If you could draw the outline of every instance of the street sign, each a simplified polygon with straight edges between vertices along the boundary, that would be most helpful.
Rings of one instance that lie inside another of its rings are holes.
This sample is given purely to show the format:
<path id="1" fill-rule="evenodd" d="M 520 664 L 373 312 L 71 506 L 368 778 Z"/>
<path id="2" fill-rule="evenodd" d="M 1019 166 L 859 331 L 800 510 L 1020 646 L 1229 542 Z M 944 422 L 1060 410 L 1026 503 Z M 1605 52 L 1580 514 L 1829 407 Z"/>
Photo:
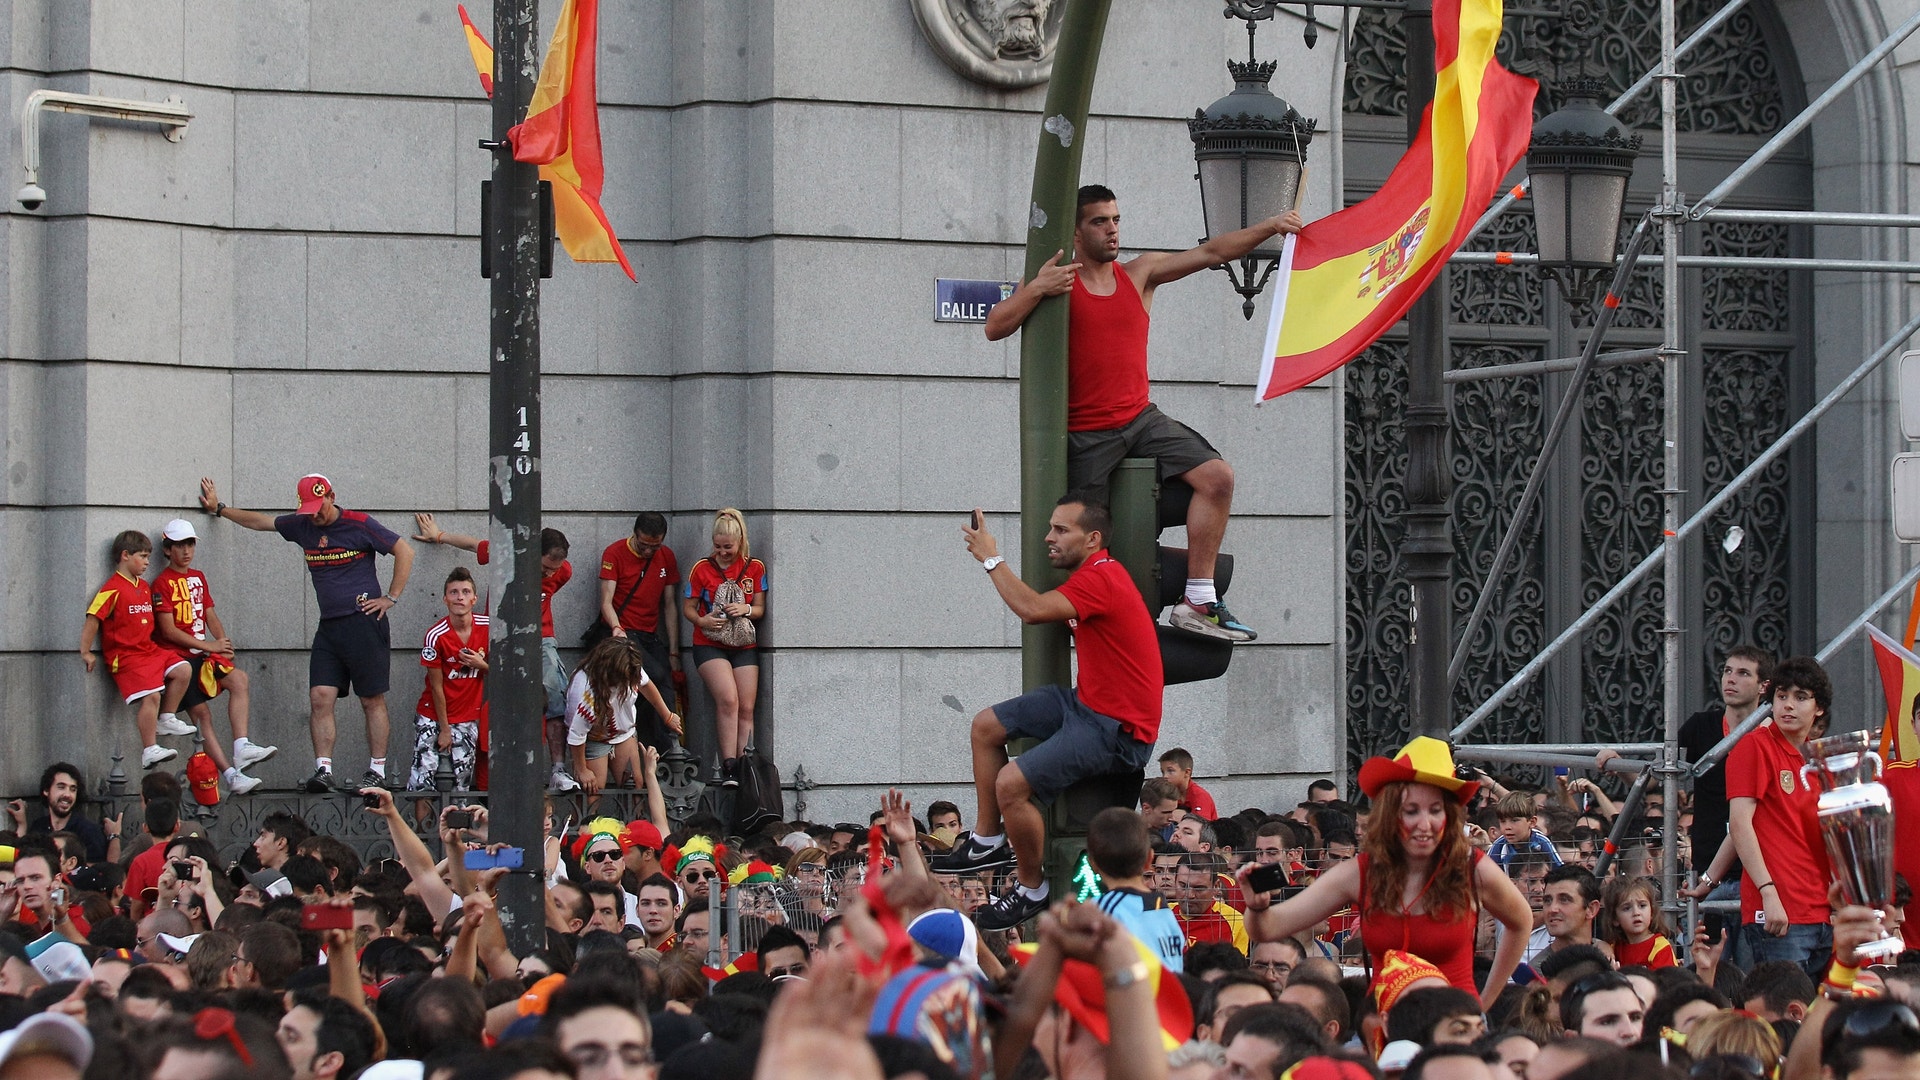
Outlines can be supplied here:
<path id="1" fill-rule="evenodd" d="M 1895 456 L 1892 463 L 1892 516 L 1896 538 L 1905 543 L 1920 543 L 1920 453 L 1906 453 Z"/>
<path id="2" fill-rule="evenodd" d="M 1017 282 L 965 279 L 943 279 L 936 279 L 936 289 L 934 322 L 984 323 L 991 308 L 1011 295 L 1017 287 Z"/>

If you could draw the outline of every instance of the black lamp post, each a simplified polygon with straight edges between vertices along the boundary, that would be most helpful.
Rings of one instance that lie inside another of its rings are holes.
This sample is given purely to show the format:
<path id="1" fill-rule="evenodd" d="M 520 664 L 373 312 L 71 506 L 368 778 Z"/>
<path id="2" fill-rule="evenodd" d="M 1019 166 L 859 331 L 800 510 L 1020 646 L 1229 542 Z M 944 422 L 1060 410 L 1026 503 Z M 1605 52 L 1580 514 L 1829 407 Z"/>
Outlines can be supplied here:
<path id="1" fill-rule="evenodd" d="M 1247 62 L 1227 61 L 1236 89 L 1204 109 L 1199 109 L 1188 124 L 1195 151 L 1207 237 L 1233 232 L 1297 206 L 1306 150 L 1316 125 L 1271 91 L 1268 84 L 1278 65 L 1274 61 L 1256 62 L 1250 56 Z M 1243 316 L 1251 321 L 1256 299 L 1272 276 L 1282 251 L 1279 237 L 1232 264 L 1223 264 L 1236 291 L 1243 297 Z"/>
<path id="2" fill-rule="evenodd" d="M 1567 298 L 1579 303 L 1599 280 L 1613 271 L 1627 188 L 1642 141 L 1599 106 L 1606 89 L 1598 79 L 1578 78 L 1561 84 L 1567 103 L 1534 125 L 1527 160 L 1538 237 L 1539 269 L 1557 283 Z"/>

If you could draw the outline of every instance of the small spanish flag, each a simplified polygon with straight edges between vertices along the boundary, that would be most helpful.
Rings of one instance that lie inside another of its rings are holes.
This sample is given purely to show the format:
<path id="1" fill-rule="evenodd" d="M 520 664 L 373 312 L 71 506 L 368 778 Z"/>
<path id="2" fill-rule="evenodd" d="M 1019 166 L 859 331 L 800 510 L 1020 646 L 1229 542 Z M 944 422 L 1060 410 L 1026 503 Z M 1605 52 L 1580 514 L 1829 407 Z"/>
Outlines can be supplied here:
<path id="1" fill-rule="evenodd" d="M 1888 765 L 1920 761 L 1920 736 L 1916 735 L 1915 712 L 1920 709 L 1920 656 L 1905 648 L 1895 639 L 1869 623 L 1866 628 L 1871 639 L 1876 666 L 1880 674 L 1887 708 L 1881 742 L 1881 756 Z"/>
<path id="2" fill-rule="evenodd" d="M 1360 203 L 1312 223 L 1284 243 L 1256 395 L 1258 400 L 1270 399 L 1311 383 L 1353 358 L 1395 324 L 1441 272 L 1503 180 L 1525 152 L 1530 136 L 1536 83 L 1505 70 L 1494 57 L 1504 15 L 1501 0 L 1433 0 L 1436 91 L 1417 138 L 1379 191 Z"/>
<path id="3" fill-rule="evenodd" d="M 508 132 L 517 160 L 540 165 L 540 178 L 552 182 L 555 207 L 555 228 L 568 255 L 577 262 L 618 262 L 631 280 L 638 280 L 600 203 L 605 178 L 597 121 L 596 79 L 597 17 L 598 0 L 565 0 L 525 121 Z M 462 4 L 458 10 L 483 89 L 492 95 L 494 55 L 491 45 L 479 34 Z"/>

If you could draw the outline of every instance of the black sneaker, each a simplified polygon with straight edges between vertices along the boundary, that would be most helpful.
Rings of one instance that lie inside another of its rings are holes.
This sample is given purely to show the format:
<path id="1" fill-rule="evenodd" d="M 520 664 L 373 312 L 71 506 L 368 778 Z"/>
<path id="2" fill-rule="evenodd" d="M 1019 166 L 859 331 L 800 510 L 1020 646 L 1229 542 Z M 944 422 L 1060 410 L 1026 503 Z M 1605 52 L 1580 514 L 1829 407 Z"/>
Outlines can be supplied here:
<path id="1" fill-rule="evenodd" d="M 1000 843 L 990 848 L 983 847 L 970 836 L 947 852 L 936 856 L 929 860 L 930 869 L 939 873 L 961 874 L 1014 865 L 1017 858 L 1010 844 L 1003 838 Z"/>
<path id="2" fill-rule="evenodd" d="M 335 790 L 334 777 L 330 770 L 323 768 L 317 768 L 313 774 L 305 781 L 304 789 L 307 794 L 329 794 Z"/>
<path id="3" fill-rule="evenodd" d="M 357 780 L 346 784 L 341 790 L 356 792 L 364 788 L 386 788 L 392 791 L 393 787 L 384 774 L 370 768 Z"/>
<path id="4" fill-rule="evenodd" d="M 975 912 L 974 919 L 977 929 L 985 931 L 998 931 L 1011 929 L 1045 912 L 1050 905 L 1050 897 L 1044 896 L 1037 899 L 1027 897 L 1016 881 L 1003 893 Z"/>
<path id="5" fill-rule="evenodd" d="M 739 787 L 738 772 L 739 758 L 727 758 L 723 765 L 721 787 L 731 789 Z"/>

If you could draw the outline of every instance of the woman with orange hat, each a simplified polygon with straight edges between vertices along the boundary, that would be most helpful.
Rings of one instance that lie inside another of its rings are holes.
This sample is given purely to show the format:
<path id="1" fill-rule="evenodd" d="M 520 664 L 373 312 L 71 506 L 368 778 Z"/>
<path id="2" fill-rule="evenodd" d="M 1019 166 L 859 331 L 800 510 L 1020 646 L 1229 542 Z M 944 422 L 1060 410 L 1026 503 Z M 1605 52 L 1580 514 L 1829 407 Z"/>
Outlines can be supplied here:
<path id="1" fill-rule="evenodd" d="M 1415 738 L 1393 758 L 1370 758 L 1359 771 L 1359 786 L 1373 802 L 1360 856 L 1331 868 L 1297 896 L 1278 904 L 1246 886 L 1252 865 L 1242 867 L 1238 877 L 1247 902 L 1247 927 L 1254 943 L 1291 937 L 1348 906 L 1358 906 L 1360 931 L 1373 972 L 1384 970 L 1389 951 L 1405 952 L 1433 964 L 1453 986 L 1478 993 L 1489 1007 L 1520 961 L 1531 925 L 1531 911 L 1525 898 L 1495 863 L 1471 848 L 1466 839 L 1465 808 L 1479 784 L 1457 778 L 1448 744 L 1425 736 Z M 1479 909 L 1483 907 L 1504 926 L 1485 988 L 1473 987 L 1474 938 Z"/>

